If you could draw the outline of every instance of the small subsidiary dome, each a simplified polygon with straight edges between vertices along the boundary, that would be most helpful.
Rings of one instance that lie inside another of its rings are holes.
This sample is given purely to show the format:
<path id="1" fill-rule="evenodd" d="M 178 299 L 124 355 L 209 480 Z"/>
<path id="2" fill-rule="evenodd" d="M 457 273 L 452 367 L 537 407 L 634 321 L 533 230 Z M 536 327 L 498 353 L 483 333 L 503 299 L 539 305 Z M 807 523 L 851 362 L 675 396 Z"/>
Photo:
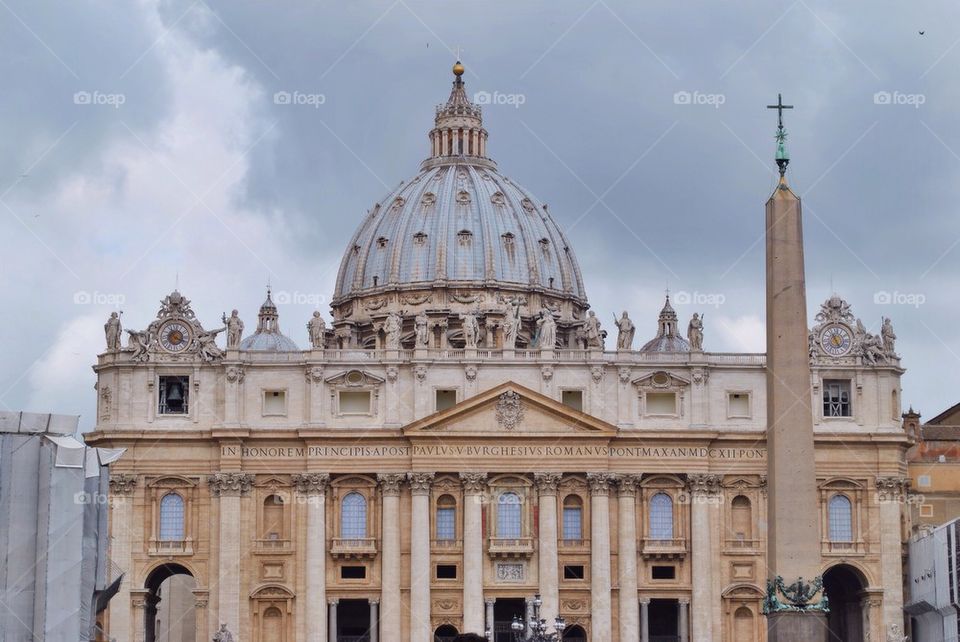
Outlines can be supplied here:
<path id="1" fill-rule="evenodd" d="M 639 351 L 647 353 L 690 352 L 690 344 L 685 338 L 681 337 L 678 331 L 678 316 L 670 304 L 669 295 L 667 295 L 665 304 L 659 315 L 657 336 L 645 344 Z"/>
<path id="2" fill-rule="evenodd" d="M 272 300 L 269 288 L 266 299 L 260 309 L 258 317 L 258 326 L 256 332 L 242 340 L 239 347 L 240 351 L 283 352 L 293 352 L 301 350 L 295 342 L 280 332 L 278 321 L 278 312 L 276 306 Z"/>

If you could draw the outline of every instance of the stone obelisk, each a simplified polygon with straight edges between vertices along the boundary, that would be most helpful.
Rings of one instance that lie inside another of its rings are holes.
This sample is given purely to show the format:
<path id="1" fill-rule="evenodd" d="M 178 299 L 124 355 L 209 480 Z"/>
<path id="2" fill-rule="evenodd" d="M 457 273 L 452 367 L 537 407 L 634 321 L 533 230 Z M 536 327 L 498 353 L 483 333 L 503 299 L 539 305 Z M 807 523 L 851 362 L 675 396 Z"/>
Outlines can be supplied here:
<path id="1" fill-rule="evenodd" d="M 779 122 L 776 159 L 780 172 L 779 183 L 766 204 L 766 275 L 768 514 L 768 595 L 764 609 L 768 616 L 768 642 L 821 642 L 827 639 L 826 619 L 820 600 L 822 596 L 818 575 L 821 562 L 812 411 L 801 208 L 800 200 L 788 186 L 785 175 L 788 162 L 782 116 L 786 106 L 778 99 Z"/>

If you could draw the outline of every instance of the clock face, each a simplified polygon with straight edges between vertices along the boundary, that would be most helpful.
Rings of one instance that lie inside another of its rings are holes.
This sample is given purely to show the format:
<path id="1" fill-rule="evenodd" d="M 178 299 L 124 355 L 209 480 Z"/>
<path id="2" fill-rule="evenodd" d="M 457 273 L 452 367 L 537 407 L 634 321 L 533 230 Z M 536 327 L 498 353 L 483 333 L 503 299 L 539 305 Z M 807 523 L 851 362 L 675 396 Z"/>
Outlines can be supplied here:
<path id="1" fill-rule="evenodd" d="M 829 355 L 837 357 L 845 355 L 852 349 L 852 337 L 849 329 L 842 325 L 835 324 L 827 327 L 821 332 L 820 342 L 822 349 Z"/>
<path id="2" fill-rule="evenodd" d="M 159 333 L 159 337 L 160 343 L 165 350 L 172 352 L 180 352 L 187 348 L 192 340 L 192 336 L 190 328 L 184 323 L 179 321 L 170 321 L 162 326 Z"/>

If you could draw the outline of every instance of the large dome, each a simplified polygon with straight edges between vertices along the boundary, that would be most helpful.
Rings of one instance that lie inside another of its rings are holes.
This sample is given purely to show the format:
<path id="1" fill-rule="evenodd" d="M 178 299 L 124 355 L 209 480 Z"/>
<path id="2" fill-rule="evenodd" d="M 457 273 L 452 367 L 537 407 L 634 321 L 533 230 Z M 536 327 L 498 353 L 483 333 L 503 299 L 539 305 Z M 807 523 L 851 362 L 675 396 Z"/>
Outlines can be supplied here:
<path id="1" fill-rule="evenodd" d="M 483 128 L 481 108 L 467 99 L 461 65 L 454 66 L 455 81 L 448 101 L 438 106 L 430 135 L 430 155 L 421 165 L 419 173 L 390 192 L 367 213 L 343 255 L 332 303 L 334 326 L 339 345 L 386 345 L 383 322 L 391 313 L 400 317 L 404 331 L 401 343 L 411 345 L 415 315 L 429 317 L 430 346 L 445 347 L 467 341 L 459 332 L 463 315 L 475 317 L 482 323 L 478 344 L 491 348 L 502 343 L 496 332 L 504 327 L 504 310 L 518 305 L 512 314 L 521 321 L 516 336 L 518 346 L 530 345 L 535 339 L 537 319 L 548 309 L 558 325 L 558 344 L 570 345 L 588 307 L 580 270 L 570 244 L 541 201 L 501 173 L 487 154 L 487 131 Z"/>

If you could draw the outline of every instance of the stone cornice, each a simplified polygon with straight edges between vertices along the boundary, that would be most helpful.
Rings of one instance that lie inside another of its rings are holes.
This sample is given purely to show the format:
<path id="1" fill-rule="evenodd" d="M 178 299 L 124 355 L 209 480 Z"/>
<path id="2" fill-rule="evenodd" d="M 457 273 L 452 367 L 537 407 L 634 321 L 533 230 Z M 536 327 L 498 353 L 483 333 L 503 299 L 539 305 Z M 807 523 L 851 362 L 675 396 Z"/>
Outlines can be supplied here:
<path id="1" fill-rule="evenodd" d="M 218 472 L 209 477 L 208 481 L 211 491 L 214 496 L 239 496 L 245 494 L 250 491 L 255 477 L 253 474 L 238 472 Z"/>
<path id="2" fill-rule="evenodd" d="M 303 495 L 324 495 L 329 484 L 330 476 L 328 473 L 315 473 L 303 473 L 295 474 L 290 478 L 297 492 Z"/>
<path id="3" fill-rule="evenodd" d="M 377 479 L 380 485 L 383 496 L 399 496 L 401 486 L 406 476 L 404 473 L 377 473 Z"/>

